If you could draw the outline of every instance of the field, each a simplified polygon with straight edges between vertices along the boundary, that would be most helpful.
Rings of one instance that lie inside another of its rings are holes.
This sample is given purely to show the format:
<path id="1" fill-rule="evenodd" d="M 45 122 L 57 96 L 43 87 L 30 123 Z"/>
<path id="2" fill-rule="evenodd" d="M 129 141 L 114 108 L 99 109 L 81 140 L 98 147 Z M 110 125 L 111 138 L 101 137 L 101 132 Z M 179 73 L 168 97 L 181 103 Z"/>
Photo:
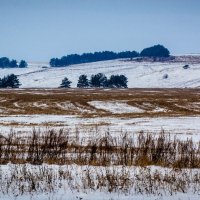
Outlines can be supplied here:
<path id="1" fill-rule="evenodd" d="M 149 62 L 151 61 L 139 62 L 122 59 L 89 63 L 80 64 L 76 65 L 72 65 L 65 67 L 50 67 L 48 63 L 27 63 L 30 65 L 26 68 L 8 68 L 0 69 L 0 77 L 13 73 L 18 76 L 21 84 L 21 88 L 58 88 L 61 82 L 64 77 L 68 77 L 72 82 L 71 87 L 75 88 L 77 85 L 78 77 L 83 74 L 87 75 L 89 79 L 92 74 L 103 73 L 108 77 L 112 76 L 110 75 L 122 74 L 128 77 L 128 87 L 131 88 L 195 88 L 200 86 L 200 67 L 200 61 L 199 56 L 177 56 L 175 60 L 171 61 L 161 62 Z M 182 67 L 186 65 L 190 65 L 187 70 Z M 167 79 L 162 78 L 167 74 L 168 75 Z"/>
<path id="2" fill-rule="evenodd" d="M 65 90 L 57 89 L 21 89 L 17 90 L 0 90 L 0 97 L 1 104 L 0 108 L 1 116 L 0 121 L 1 131 L 10 131 L 10 128 L 16 129 L 20 129 L 21 132 L 30 130 L 34 127 L 63 128 L 75 128 L 79 127 L 85 129 L 93 127 L 105 130 L 109 127 L 111 132 L 115 132 L 121 130 L 128 131 L 128 130 L 137 132 L 141 131 L 160 132 L 162 128 L 166 131 L 170 131 L 182 134 L 197 134 L 200 128 L 199 123 L 200 105 L 199 101 L 200 89 L 124 89 L 120 90 L 98 89 L 88 89 L 84 90 L 72 89 Z"/>
<path id="3" fill-rule="evenodd" d="M 200 114 L 200 105 L 199 101 L 200 93 L 200 89 L 87 89 L 83 90 L 77 89 L 29 89 L 7 90 L 0 90 L 1 113 L 6 113 L 6 115 L 21 115 L 38 114 L 77 115 L 84 118 L 87 117 L 110 117 L 114 116 L 121 117 L 129 117 L 133 118 L 140 117 L 183 116 L 197 115 Z"/>
<path id="4" fill-rule="evenodd" d="M 145 199 L 198 199 L 200 188 L 200 111 L 200 89 L 86 89 L 82 90 L 76 89 L 7 89 L 0 91 L 0 128 L 1 132 L 0 139 L 0 161 L 1 165 L 0 176 L 0 198 L 5 199 L 66 199 L 66 195 L 70 199 L 107 199 Z"/>

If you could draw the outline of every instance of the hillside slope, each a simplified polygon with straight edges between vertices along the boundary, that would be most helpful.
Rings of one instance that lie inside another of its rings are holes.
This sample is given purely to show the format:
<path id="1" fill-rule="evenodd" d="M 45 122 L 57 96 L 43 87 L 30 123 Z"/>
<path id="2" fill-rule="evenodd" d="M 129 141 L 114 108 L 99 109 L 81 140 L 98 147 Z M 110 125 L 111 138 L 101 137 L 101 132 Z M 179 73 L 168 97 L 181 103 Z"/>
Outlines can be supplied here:
<path id="1" fill-rule="evenodd" d="M 101 73 L 99 72 L 106 74 L 108 77 L 113 74 L 125 74 L 128 78 L 128 88 L 173 88 L 196 87 L 200 87 L 200 64 L 196 63 L 190 64 L 190 69 L 183 69 L 183 66 L 187 64 L 186 62 L 177 62 L 173 63 L 159 62 L 139 62 L 119 60 L 113 60 L 109 61 L 73 65 L 66 67 L 56 68 L 52 68 L 47 65 L 49 64 L 41 63 L 29 63 L 29 67 L 24 69 L 14 68 L 16 69 L 0 69 L 0 77 L 4 77 L 2 76 L 13 73 L 18 75 L 19 79 L 22 84 L 21 88 L 57 88 L 60 84 L 62 79 L 67 76 L 72 82 L 72 87 L 76 87 L 77 82 L 78 78 L 81 74 L 86 74 L 89 78 L 92 74 Z M 164 79 L 163 77 L 167 74 L 168 78 Z"/>

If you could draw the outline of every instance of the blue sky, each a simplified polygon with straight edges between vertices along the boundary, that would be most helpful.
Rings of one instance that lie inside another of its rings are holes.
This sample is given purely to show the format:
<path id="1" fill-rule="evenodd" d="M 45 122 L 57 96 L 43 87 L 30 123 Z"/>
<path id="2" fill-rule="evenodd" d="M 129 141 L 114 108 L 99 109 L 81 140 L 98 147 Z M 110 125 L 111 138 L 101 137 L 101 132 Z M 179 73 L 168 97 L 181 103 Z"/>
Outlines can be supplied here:
<path id="1" fill-rule="evenodd" d="M 118 51 L 131 50 L 141 51 L 145 47 L 160 43 L 169 48 L 172 54 L 200 53 L 200 0 L 103 0 L 0 0 L 0 57 L 5 56 L 17 59 L 25 59 L 29 61 L 47 61 L 52 57 L 60 57 L 67 54 L 99 51 L 106 50 Z"/>

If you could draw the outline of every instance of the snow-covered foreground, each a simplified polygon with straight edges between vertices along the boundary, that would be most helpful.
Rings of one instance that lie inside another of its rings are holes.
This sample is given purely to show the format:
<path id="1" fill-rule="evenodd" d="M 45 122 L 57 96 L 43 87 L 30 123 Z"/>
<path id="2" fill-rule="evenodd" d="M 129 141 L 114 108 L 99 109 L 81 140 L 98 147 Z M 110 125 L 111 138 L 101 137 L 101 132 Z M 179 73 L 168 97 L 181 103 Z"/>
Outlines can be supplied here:
<path id="1" fill-rule="evenodd" d="M 53 68 L 49 67 L 47 63 L 42 64 L 40 63 L 29 63 L 29 67 L 25 69 L 0 69 L 0 77 L 13 73 L 19 76 L 19 79 L 22 84 L 21 88 L 55 88 L 59 86 L 63 78 L 67 76 L 72 82 L 72 87 L 76 87 L 77 82 L 78 78 L 81 74 L 85 74 L 89 76 L 89 77 L 93 74 L 99 73 L 103 73 L 108 76 L 115 74 L 125 74 L 128 78 L 128 87 L 133 88 L 133 87 L 144 88 L 175 88 L 196 87 L 200 87 L 200 64 L 180 63 L 163 63 L 159 62 L 155 63 L 149 62 L 138 62 L 118 60 L 110 60 L 112 61 L 107 61 L 74 65 L 66 67 L 57 68 Z M 190 64 L 190 69 L 183 69 L 184 64 Z M 167 79 L 163 79 L 163 75 L 169 74 Z"/>
<path id="2" fill-rule="evenodd" d="M 31 200 L 41 199 L 45 200 L 50 199 L 56 199 L 63 200 L 67 199 L 74 200 L 78 199 L 87 200 L 91 200 L 95 199 L 102 200 L 108 200 L 112 199 L 117 200 L 130 200 L 134 199 L 141 200 L 147 199 L 152 200 L 195 200 L 199 199 L 200 186 L 199 177 L 200 170 L 196 169 L 185 169 L 178 171 L 166 168 L 151 166 L 147 168 L 115 166 L 111 167 L 98 167 L 88 166 L 66 165 L 67 166 L 49 165 L 36 166 L 28 165 L 13 165 L 9 164 L 7 165 L 0 166 L 0 177 L 1 189 L 0 198 L 6 200 L 14 199 L 17 200 L 33 199 Z"/>
<path id="3" fill-rule="evenodd" d="M 114 136 L 120 136 L 122 132 L 124 133 L 126 132 L 130 134 L 138 133 L 141 131 L 148 133 L 152 133 L 156 134 L 161 132 L 163 130 L 167 133 L 174 134 L 183 139 L 192 138 L 196 141 L 200 140 L 200 116 L 180 117 L 174 117 L 140 118 L 123 118 L 109 117 L 87 118 L 82 118 L 77 116 L 61 115 L 15 115 L 13 116 L 5 116 L 0 117 L 0 127 L 1 133 L 6 134 L 10 133 L 11 129 L 17 132 L 26 134 L 32 132 L 33 128 L 43 130 L 47 128 L 51 129 L 59 129 L 63 128 L 73 134 L 79 131 L 81 137 L 85 137 L 99 135 L 104 135 L 107 130 L 108 132 Z"/>

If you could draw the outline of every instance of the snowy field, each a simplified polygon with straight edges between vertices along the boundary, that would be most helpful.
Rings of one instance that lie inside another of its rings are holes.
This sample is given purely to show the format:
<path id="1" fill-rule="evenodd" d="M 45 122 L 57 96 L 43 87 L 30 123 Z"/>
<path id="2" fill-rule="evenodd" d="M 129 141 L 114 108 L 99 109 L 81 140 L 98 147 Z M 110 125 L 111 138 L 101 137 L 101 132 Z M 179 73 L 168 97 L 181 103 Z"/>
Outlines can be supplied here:
<path id="1" fill-rule="evenodd" d="M 76 87 L 77 82 L 78 78 L 81 74 L 85 74 L 89 77 L 93 74 L 99 73 L 103 73 L 108 76 L 118 74 L 125 74 L 128 78 L 128 87 L 133 88 L 171 88 L 200 87 L 200 64 L 187 62 L 182 61 L 174 63 L 148 62 L 139 62 L 119 60 L 114 60 L 110 61 L 107 61 L 73 65 L 66 67 L 53 68 L 49 67 L 48 63 L 29 63 L 28 68 L 24 69 L 0 69 L 0 77 L 13 73 L 19 76 L 19 79 L 22 84 L 21 88 L 55 88 L 60 85 L 61 81 L 64 77 L 68 77 L 72 82 L 72 87 Z M 183 65 L 189 64 L 190 68 L 188 69 L 183 69 Z M 164 80 L 163 76 L 168 74 L 168 78 Z"/>
<path id="2" fill-rule="evenodd" d="M 199 170 L 195 169 L 191 170 L 184 169 L 178 172 L 172 169 L 153 166 L 147 168 L 133 167 L 124 168 L 123 166 L 111 167 L 104 167 L 82 166 L 73 165 L 67 166 L 50 165 L 34 166 L 31 165 L 19 166 L 8 164 L 8 165 L 0 166 L 0 181 L 2 193 L 0 193 L 0 198 L 6 200 L 14 199 L 17 200 L 25 200 L 29 199 L 34 200 L 67 200 L 95 200 L 133 200 L 131 199 L 144 200 L 146 199 L 151 200 L 199 200 L 199 195 L 200 185 L 197 180 L 199 175 Z M 113 172 L 115 181 L 112 183 L 109 177 Z M 30 182 L 35 184 L 32 189 L 30 186 Z M 115 187 L 115 184 L 121 185 Z M 173 180 L 173 184 L 169 183 Z"/>
<path id="3" fill-rule="evenodd" d="M 149 133 L 158 134 L 164 130 L 166 134 L 171 134 L 171 136 L 175 136 L 183 140 L 186 140 L 191 138 L 195 141 L 200 141 L 200 116 L 188 117 L 168 117 L 146 118 L 137 118 L 127 119 L 111 117 L 93 118 L 82 118 L 74 116 L 62 115 L 23 115 L 17 116 L 8 116 L 0 117 L 0 126 L 1 134 L 5 135 L 9 134 L 11 130 L 19 133 L 24 135 L 31 134 L 34 128 L 41 131 L 43 130 L 52 129 L 58 130 L 63 129 L 66 131 L 70 131 L 72 137 L 76 135 L 78 129 L 80 137 L 84 138 L 89 137 L 93 138 L 98 135 L 104 136 L 108 130 L 111 135 L 116 137 L 120 137 L 122 133 L 127 133 L 132 136 L 134 134 L 136 135 L 142 131 Z"/>

